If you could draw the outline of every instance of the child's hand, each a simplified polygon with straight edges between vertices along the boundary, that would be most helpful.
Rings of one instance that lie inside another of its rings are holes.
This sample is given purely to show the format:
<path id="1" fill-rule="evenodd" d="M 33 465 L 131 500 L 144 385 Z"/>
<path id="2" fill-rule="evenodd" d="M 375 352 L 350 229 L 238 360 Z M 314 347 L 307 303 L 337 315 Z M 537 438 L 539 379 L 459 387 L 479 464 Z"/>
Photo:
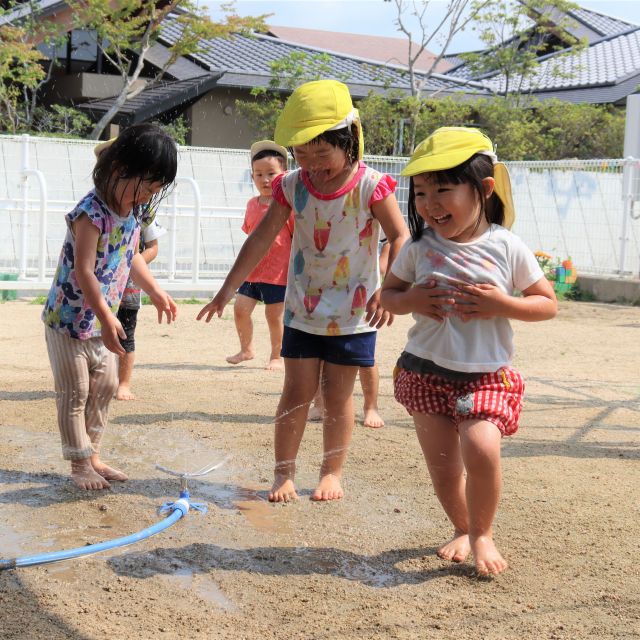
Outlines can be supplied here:
<path id="1" fill-rule="evenodd" d="M 220 318 L 225 307 L 230 300 L 233 294 L 227 293 L 222 287 L 212 301 L 203 307 L 198 314 L 196 319 L 201 320 L 206 315 L 205 321 L 209 323 L 215 313 Z"/>
<path id="2" fill-rule="evenodd" d="M 429 317 L 441 323 L 444 318 L 449 316 L 451 313 L 442 307 L 455 304 L 455 300 L 451 289 L 436 288 L 436 283 L 433 279 L 424 283 L 416 284 L 406 291 L 406 295 L 411 296 L 412 311 L 419 314 Z"/>
<path id="3" fill-rule="evenodd" d="M 151 302 L 156 307 L 158 314 L 158 323 L 162 323 L 163 314 L 166 315 L 167 324 L 169 324 L 176 319 L 178 310 L 175 302 L 167 293 L 162 290 L 159 290 L 150 295 Z"/>
<path id="4" fill-rule="evenodd" d="M 120 322 L 112 313 L 109 318 L 104 319 L 101 324 L 101 334 L 102 340 L 106 349 L 114 353 L 119 357 L 123 357 L 126 353 L 120 342 L 119 338 L 126 339 L 127 335 Z"/>
<path id="5" fill-rule="evenodd" d="M 456 312 L 464 322 L 475 319 L 488 319 L 504 315 L 506 308 L 504 303 L 511 298 L 495 285 L 486 283 L 472 285 L 468 284 L 461 284 L 457 286 L 459 290 L 454 294 L 456 299 L 454 307 Z"/>
<path id="6" fill-rule="evenodd" d="M 377 290 L 369 300 L 366 306 L 366 314 L 365 319 L 369 326 L 374 327 L 378 329 L 384 326 L 385 324 L 390 326 L 393 323 L 394 315 L 384 308 L 382 306 L 380 302 L 380 290 Z"/>

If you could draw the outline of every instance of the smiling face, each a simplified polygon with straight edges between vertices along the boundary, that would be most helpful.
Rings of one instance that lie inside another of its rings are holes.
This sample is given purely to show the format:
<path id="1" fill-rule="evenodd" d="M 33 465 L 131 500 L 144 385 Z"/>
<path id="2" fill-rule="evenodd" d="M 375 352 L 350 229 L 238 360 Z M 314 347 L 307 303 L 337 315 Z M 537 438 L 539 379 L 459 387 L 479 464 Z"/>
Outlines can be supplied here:
<path id="1" fill-rule="evenodd" d="M 344 150 L 321 139 L 312 142 L 293 147 L 293 154 L 296 161 L 301 168 L 308 173 L 312 184 L 320 190 L 332 187 L 337 183 L 341 186 L 340 182 L 352 171 L 353 165 L 348 159 Z"/>
<path id="2" fill-rule="evenodd" d="M 416 211 L 429 227 L 433 229 L 443 238 L 458 242 L 468 242 L 480 236 L 489 227 L 489 223 L 482 214 L 481 204 L 477 193 L 469 183 L 438 183 L 429 173 L 413 176 L 413 186 Z M 493 192 L 494 184 L 493 178 L 485 178 L 482 182 L 484 190 L 484 197 L 488 198 Z"/>
<path id="3" fill-rule="evenodd" d="M 252 179 L 257 190 L 262 198 L 272 198 L 272 182 L 275 177 L 283 172 L 282 161 L 279 157 L 272 156 L 268 156 L 253 161 L 252 166 Z"/>

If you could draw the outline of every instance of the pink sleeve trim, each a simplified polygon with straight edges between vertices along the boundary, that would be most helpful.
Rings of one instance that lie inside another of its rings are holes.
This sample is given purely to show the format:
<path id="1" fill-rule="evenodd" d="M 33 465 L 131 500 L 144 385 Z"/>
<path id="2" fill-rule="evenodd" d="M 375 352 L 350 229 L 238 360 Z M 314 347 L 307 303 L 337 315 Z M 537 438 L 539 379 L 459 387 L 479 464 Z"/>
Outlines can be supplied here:
<path id="1" fill-rule="evenodd" d="M 274 199 L 279 203 L 287 208 L 291 208 L 290 204 L 287 200 L 283 190 L 282 183 L 285 174 L 280 174 L 274 178 L 272 182 L 272 194 Z"/>
<path id="2" fill-rule="evenodd" d="M 384 174 L 378 183 L 369 201 L 369 208 L 373 204 L 382 200 L 394 193 L 398 182 L 388 175 Z"/>

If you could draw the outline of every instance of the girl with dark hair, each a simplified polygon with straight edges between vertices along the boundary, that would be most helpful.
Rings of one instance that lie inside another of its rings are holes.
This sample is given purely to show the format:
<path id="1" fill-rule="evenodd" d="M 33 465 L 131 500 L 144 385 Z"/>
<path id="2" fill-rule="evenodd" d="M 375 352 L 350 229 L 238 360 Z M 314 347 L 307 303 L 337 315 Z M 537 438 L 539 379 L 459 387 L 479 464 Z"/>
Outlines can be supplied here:
<path id="1" fill-rule="evenodd" d="M 510 366 L 513 355 L 513 333 L 508 319 L 539 321 L 555 317 L 557 306 L 555 294 L 532 253 L 517 236 L 507 230 L 515 219 L 507 168 L 496 160 L 491 141 L 477 129 L 451 127 L 438 129 L 418 146 L 402 174 L 410 177 L 409 224 L 413 241 L 406 243 L 385 279 L 381 303 L 394 314 L 413 314 L 415 322 L 394 374 L 394 396 L 411 414 L 437 497 L 454 527 L 453 538 L 438 548 L 440 558 L 462 563 L 471 551 L 477 571 L 483 575 L 502 573 L 508 565 L 493 543 L 492 527 L 501 492 L 500 438 L 516 433 L 524 390 L 524 377 Z"/>
<path id="2" fill-rule="evenodd" d="M 390 315 L 380 306 L 380 280 L 378 247 L 381 227 L 390 243 L 390 263 L 409 235 L 394 194 L 396 182 L 362 163 L 363 140 L 360 120 L 346 85 L 329 79 L 305 83 L 292 92 L 277 122 L 275 142 L 291 149 L 299 169 L 275 177 L 273 184 L 273 201 L 259 226 L 249 236 L 217 296 L 199 312 L 198 318 L 220 315 L 236 289 L 267 250 L 293 210 L 295 221 L 286 292 L 282 352 L 286 377 L 275 421 L 275 471 L 269 501 L 284 502 L 298 498 L 294 482 L 297 454 L 322 367 L 321 385 L 325 408 L 323 418 L 323 455 L 319 480 L 310 498 L 325 501 L 343 498 L 342 473 L 354 427 L 353 388 L 359 367 L 373 368 L 377 328 L 389 323 Z"/>
<path id="3" fill-rule="evenodd" d="M 119 340 L 127 337 L 116 315 L 130 272 L 134 281 L 147 293 L 158 312 L 158 322 L 165 314 L 168 324 L 176 318 L 177 308 L 173 300 L 160 288 L 150 272 L 143 257 L 137 252 L 141 220 L 148 207 L 156 207 L 175 179 L 177 168 L 177 150 L 173 139 L 156 125 L 143 124 L 130 127 L 97 150 L 98 159 L 93 173 L 95 188 L 86 195 L 66 217 L 67 231 L 51 288 L 42 315 L 48 352 L 55 383 L 58 420 L 64 458 L 71 461 L 71 479 L 81 489 L 104 489 L 110 486 L 109 481 L 124 481 L 128 476 L 99 460 L 99 445 L 106 425 L 109 404 L 118 386 L 118 358 L 126 353 Z"/>

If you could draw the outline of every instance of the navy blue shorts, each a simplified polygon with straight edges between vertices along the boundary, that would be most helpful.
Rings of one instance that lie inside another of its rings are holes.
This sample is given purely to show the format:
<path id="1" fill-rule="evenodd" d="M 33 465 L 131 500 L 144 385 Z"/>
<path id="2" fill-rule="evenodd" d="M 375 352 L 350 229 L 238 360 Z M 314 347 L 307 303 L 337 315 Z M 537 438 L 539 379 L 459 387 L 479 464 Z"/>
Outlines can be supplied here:
<path id="1" fill-rule="evenodd" d="M 375 349 L 377 332 L 373 331 L 343 336 L 329 336 L 312 334 L 285 326 L 281 352 L 281 356 L 285 358 L 316 358 L 334 364 L 349 366 L 372 367 L 375 362 Z"/>
<path id="2" fill-rule="evenodd" d="M 286 289 L 286 285 L 278 285 L 259 282 L 249 282 L 245 281 L 238 290 L 237 293 L 262 302 L 267 305 L 284 302 Z"/>

